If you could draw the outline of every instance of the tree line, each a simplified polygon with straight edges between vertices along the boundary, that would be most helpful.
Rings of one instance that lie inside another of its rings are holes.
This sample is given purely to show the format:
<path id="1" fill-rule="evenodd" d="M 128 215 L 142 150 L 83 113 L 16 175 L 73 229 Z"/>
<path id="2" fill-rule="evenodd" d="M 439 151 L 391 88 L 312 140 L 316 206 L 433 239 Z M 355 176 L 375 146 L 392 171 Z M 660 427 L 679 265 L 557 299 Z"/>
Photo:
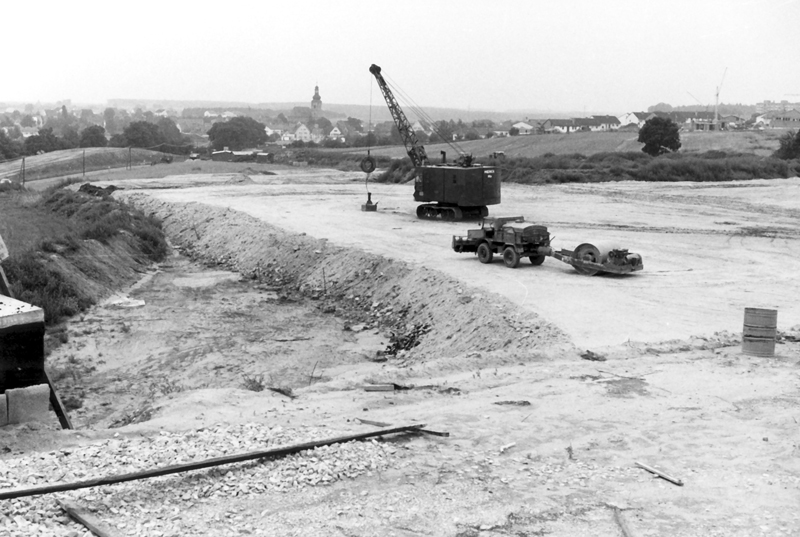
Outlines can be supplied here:
<path id="1" fill-rule="evenodd" d="M 98 147 L 134 147 L 155 149 L 164 152 L 179 154 L 188 154 L 194 148 L 190 139 L 182 134 L 175 123 L 170 118 L 161 118 L 155 123 L 144 121 L 135 121 L 128 124 L 121 133 L 112 135 L 109 141 L 106 136 L 106 129 L 99 125 L 90 125 L 80 130 L 71 126 L 62 127 L 60 136 L 55 133 L 53 126 L 44 127 L 38 130 L 37 134 L 25 138 L 8 136 L 5 131 L 0 130 L 0 159 L 6 160 L 66 149 Z"/>

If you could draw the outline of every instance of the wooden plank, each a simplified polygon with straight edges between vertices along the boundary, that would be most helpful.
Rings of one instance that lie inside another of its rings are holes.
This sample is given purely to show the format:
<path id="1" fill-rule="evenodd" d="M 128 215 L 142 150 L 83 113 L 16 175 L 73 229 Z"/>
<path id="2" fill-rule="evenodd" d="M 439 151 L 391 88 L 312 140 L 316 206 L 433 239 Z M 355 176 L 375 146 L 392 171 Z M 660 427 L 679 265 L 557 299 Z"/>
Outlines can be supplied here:
<path id="1" fill-rule="evenodd" d="M 62 429 L 73 429 L 72 425 L 66 410 L 58 395 L 55 387 L 46 371 L 44 371 L 44 376 L 50 388 L 50 402 L 60 422 Z"/>
<path id="2" fill-rule="evenodd" d="M 15 298 L 10 288 L 10 285 L 8 281 L 4 271 L 0 265 L 0 295 L 4 295 L 11 298 Z"/>
<path id="3" fill-rule="evenodd" d="M 425 427 L 424 423 L 394 427 L 384 428 L 364 433 L 348 435 L 265 450 L 213 458 L 195 462 L 173 465 L 160 468 L 110 476 L 77 482 L 54 485 L 47 485 L 25 489 L 17 489 L 6 491 L 0 491 L 0 500 L 60 492 L 144 479 L 213 467 L 228 464 L 243 462 L 268 457 L 284 456 L 319 447 L 391 434 L 420 430 Z"/>
<path id="4" fill-rule="evenodd" d="M 639 467 L 652 473 L 658 476 L 679 486 L 684 486 L 682 481 L 667 474 L 661 471 L 637 461 L 635 464 Z"/>
<path id="5" fill-rule="evenodd" d="M 363 419 L 361 418 L 354 418 L 362 423 L 378 427 L 389 427 L 390 424 L 382 422 Z M 447 432 L 442 432 L 425 429 L 419 429 L 419 432 L 426 434 L 443 437 L 449 437 L 451 433 Z"/>
<path id="6" fill-rule="evenodd" d="M 614 518 L 616 522 L 620 528 L 622 532 L 624 537 L 634 537 L 633 533 L 630 529 L 624 516 L 622 512 L 618 507 L 614 507 Z"/>
<path id="7" fill-rule="evenodd" d="M 99 537 L 111 537 L 117 534 L 99 519 L 77 503 L 63 499 L 56 499 L 59 506 L 73 519 L 84 526 L 94 534 Z"/>
<path id="8" fill-rule="evenodd" d="M 380 391 L 395 391 L 395 384 L 382 384 L 380 385 L 368 385 L 364 387 L 364 390 L 369 392 Z"/>

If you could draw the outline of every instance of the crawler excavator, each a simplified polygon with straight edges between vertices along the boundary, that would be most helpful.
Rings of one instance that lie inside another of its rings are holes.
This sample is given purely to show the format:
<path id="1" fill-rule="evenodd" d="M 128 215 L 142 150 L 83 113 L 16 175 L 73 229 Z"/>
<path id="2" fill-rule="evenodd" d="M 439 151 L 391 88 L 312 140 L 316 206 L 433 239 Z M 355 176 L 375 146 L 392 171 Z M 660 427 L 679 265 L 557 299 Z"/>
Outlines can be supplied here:
<path id="1" fill-rule="evenodd" d="M 501 199 L 501 183 L 500 170 L 492 166 L 485 166 L 474 162 L 471 155 L 462 153 L 455 162 L 447 163 L 445 151 L 439 164 L 429 162 L 425 149 L 419 142 L 408 120 L 381 73 L 381 68 L 373 63 L 368 70 L 375 77 L 403 141 L 407 152 L 415 168 L 414 200 L 425 203 L 417 207 L 416 214 L 420 219 L 460 220 L 470 218 L 479 218 L 488 216 L 488 205 L 500 204 Z"/>

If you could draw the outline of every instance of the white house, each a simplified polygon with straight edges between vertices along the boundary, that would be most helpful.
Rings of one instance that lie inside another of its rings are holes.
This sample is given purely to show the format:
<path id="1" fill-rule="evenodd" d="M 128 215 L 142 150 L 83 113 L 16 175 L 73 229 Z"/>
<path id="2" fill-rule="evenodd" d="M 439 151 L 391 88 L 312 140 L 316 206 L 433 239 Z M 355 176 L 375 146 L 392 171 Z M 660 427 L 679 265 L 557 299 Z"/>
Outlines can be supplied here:
<path id="1" fill-rule="evenodd" d="M 302 141 L 307 142 L 311 141 L 312 137 L 310 129 L 302 123 L 294 130 L 294 139 Z"/>
<path id="2" fill-rule="evenodd" d="M 641 128 L 647 120 L 655 114 L 645 112 L 629 112 L 617 117 L 621 126 L 623 126 L 631 124 L 635 124 L 638 128 Z"/>
<path id="3" fill-rule="evenodd" d="M 527 123 L 523 122 L 519 122 L 512 125 L 512 127 L 518 129 L 520 135 L 527 135 L 535 133 L 535 127 Z"/>

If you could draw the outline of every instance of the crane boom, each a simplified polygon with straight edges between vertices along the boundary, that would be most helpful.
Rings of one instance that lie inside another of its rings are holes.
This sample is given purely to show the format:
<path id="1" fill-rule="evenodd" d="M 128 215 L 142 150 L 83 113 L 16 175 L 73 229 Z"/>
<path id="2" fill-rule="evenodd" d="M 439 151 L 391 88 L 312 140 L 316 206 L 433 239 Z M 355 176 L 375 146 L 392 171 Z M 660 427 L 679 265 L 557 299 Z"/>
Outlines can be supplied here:
<path id="1" fill-rule="evenodd" d="M 424 148 L 418 141 L 412 127 L 394 96 L 391 90 L 381 74 L 381 68 L 373 63 L 369 69 L 370 73 L 374 75 L 381 90 L 391 114 L 403 140 L 407 152 L 413 164 L 418 167 L 427 164 L 428 157 Z"/>

